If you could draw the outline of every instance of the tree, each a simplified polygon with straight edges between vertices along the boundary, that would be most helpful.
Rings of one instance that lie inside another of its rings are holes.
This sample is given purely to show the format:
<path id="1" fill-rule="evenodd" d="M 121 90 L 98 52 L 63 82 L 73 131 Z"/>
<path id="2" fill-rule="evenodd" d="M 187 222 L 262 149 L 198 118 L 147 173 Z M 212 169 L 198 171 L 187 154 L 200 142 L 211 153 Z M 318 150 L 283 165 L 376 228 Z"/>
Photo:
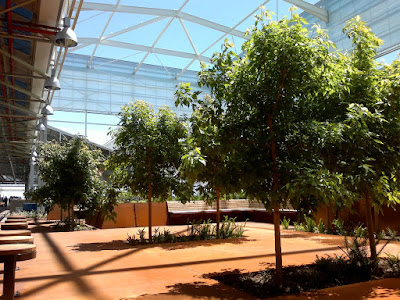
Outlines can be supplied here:
<path id="1" fill-rule="evenodd" d="M 115 149 L 109 161 L 109 166 L 114 172 L 114 178 L 120 187 L 129 187 L 132 192 L 148 198 L 149 228 L 149 241 L 152 241 L 152 226 L 151 205 L 153 196 L 164 200 L 173 194 L 177 196 L 181 195 L 185 189 L 186 185 L 177 175 L 183 152 L 184 140 L 188 131 L 181 119 L 167 107 L 161 107 L 156 114 L 151 105 L 141 101 L 136 102 L 125 105 L 119 115 L 121 119 L 118 128 L 111 133 L 115 138 Z"/>
<path id="2" fill-rule="evenodd" d="M 371 210 L 373 206 L 379 210 L 384 203 L 390 205 L 400 202 L 397 180 L 400 168 L 400 126 L 399 95 L 398 91 L 399 83 L 399 68 L 396 62 L 391 66 L 384 67 L 375 60 L 376 51 L 381 42 L 358 16 L 347 22 L 343 30 L 352 41 L 354 49 L 349 54 L 341 57 L 344 61 L 343 65 L 347 66 L 343 73 L 343 99 L 335 119 L 331 119 L 324 128 L 325 134 L 330 136 L 324 147 L 325 164 L 329 169 L 343 174 L 344 183 L 353 196 L 347 204 L 351 206 L 354 201 L 365 200 L 365 207 L 371 255 L 372 260 L 377 260 L 374 233 L 374 225 Z"/>
<path id="3" fill-rule="evenodd" d="M 224 143 L 230 144 L 229 157 L 235 167 L 235 174 L 239 179 L 239 186 L 245 189 L 247 196 L 263 202 L 267 210 L 273 209 L 275 236 L 276 268 L 276 279 L 279 284 L 282 280 L 282 259 L 280 239 L 280 207 L 303 197 L 313 196 L 325 186 L 330 186 L 326 182 L 333 181 L 328 171 L 322 172 L 323 164 L 314 147 L 312 137 L 315 125 L 314 120 L 316 112 L 320 110 L 322 102 L 317 100 L 332 89 L 331 78 L 335 72 L 333 56 L 328 50 L 332 45 L 323 31 L 316 26 L 313 38 L 302 25 L 305 21 L 294 12 L 291 19 L 286 18 L 276 22 L 262 23 L 266 18 L 271 19 L 267 12 L 259 16 L 253 29 L 248 31 L 249 39 L 242 47 L 244 58 L 238 57 L 234 52 L 232 43 L 225 42 L 222 53 L 213 54 L 212 67 L 203 66 L 199 83 L 209 87 L 214 98 L 217 102 L 216 108 L 224 111 Z"/>
<path id="4" fill-rule="evenodd" d="M 197 186 L 197 190 L 208 198 L 215 199 L 216 203 L 216 237 L 219 238 L 220 209 L 220 194 L 226 194 L 234 189 L 232 182 L 235 177 L 234 173 L 230 167 L 230 163 L 228 155 L 229 149 L 225 134 L 223 132 L 225 127 L 224 118 L 224 110 L 219 107 L 220 101 L 213 99 L 210 95 L 206 95 L 203 99 L 198 98 L 198 93 L 191 91 L 189 84 L 182 84 L 175 94 L 177 105 L 181 104 L 191 105 L 193 111 L 189 121 L 191 125 L 191 132 L 189 144 L 190 151 L 182 157 L 182 164 L 180 169 L 190 183 L 198 182 Z"/>
<path id="5" fill-rule="evenodd" d="M 79 137 L 75 138 L 62 144 L 55 142 L 49 142 L 42 145 L 40 151 L 40 157 L 38 161 L 39 174 L 43 181 L 44 185 L 35 190 L 29 191 L 26 196 L 35 201 L 46 205 L 52 207 L 56 204 L 63 210 L 67 210 L 70 221 L 74 219 L 73 209 L 75 205 L 81 210 L 85 211 L 87 216 L 91 216 L 104 206 L 110 204 L 111 208 L 104 212 L 104 217 L 112 217 L 115 197 L 107 197 L 107 189 L 108 193 L 112 188 L 108 186 L 106 182 L 102 181 L 100 169 L 105 159 L 99 150 L 91 149 L 86 141 Z"/>

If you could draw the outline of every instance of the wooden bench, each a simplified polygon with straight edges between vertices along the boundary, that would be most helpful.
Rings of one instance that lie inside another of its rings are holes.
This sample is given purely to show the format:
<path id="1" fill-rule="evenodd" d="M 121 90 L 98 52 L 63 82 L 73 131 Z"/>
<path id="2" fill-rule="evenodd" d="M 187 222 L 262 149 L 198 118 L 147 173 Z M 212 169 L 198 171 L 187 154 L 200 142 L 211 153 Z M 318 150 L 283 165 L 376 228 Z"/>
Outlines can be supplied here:
<path id="1" fill-rule="evenodd" d="M 210 219 L 214 222 L 216 221 L 216 204 L 214 201 L 211 205 L 207 205 L 204 201 L 189 202 L 185 204 L 175 201 L 167 202 L 168 218 L 168 225 L 181 225 L 188 224 L 188 222 L 199 221 L 204 221 Z M 233 199 L 229 200 L 220 200 L 220 211 L 221 217 L 226 216 L 236 218 L 236 221 L 243 221 L 248 220 L 256 222 L 271 223 L 273 222 L 272 213 L 267 211 L 262 203 L 258 202 L 251 202 L 245 199 Z M 297 211 L 290 209 L 281 210 L 281 218 L 285 217 L 293 220 L 297 218 Z"/>
<path id="2" fill-rule="evenodd" d="M 210 206 L 203 201 L 189 202 L 185 204 L 177 201 L 171 201 L 167 203 L 167 208 L 169 213 L 182 212 L 190 212 L 211 211 L 216 210 L 216 204 L 214 201 Z M 232 199 L 230 200 L 220 200 L 220 210 L 265 210 L 264 204 L 257 202 L 250 202 L 246 199 Z"/>

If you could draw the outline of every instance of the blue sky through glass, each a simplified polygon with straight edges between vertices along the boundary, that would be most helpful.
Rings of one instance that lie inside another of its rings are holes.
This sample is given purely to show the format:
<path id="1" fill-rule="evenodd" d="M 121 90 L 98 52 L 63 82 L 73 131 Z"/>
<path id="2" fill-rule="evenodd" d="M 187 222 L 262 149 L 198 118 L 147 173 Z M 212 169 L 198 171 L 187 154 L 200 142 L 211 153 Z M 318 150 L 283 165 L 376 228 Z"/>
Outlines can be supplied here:
<path id="1" fill-rule="evenodd" d="M 259 6 L 265 3 L 265 9 L 275 13 L 274 19 L 279 19 L 290 14 L 289 8 L 293 5 L 283 0 L 216 0 L 119 0 L 119 7 L 131 8 L 135 12 L 113 11 L 118 0 L 85 0 L 77 25 L 75 29 L 80 43 L 77 48 L 68 50 L 69 52 L 83 55 L 101 57 L 113 60 L 118 60 L 191 70 L 198 71 L 200 65 L 199 61 L 192 58 L 196 55 L 201 55 L 207 58 L 211 57 L 213 53 L 221 51 L 221 45 L 226 37 L 234 42 L 238 53 L 241 53 L 241 44 L 246 40 L 238 33 L 243 32 L 254 24 L 254 15 L 260 12 Z M 90 139 L 99 143 L 103 143 L 110 139 L 107 135 L 109 124 L 116 124 L 118 119 L 114 116 L 106 116 L 94 114 L 87 114 L 89 124 L 86 128 L 87 133 Z M 63 112 L 59 111 L 49 119 L 55 122 L 51 125 L 73 133 L 85 134 L 85 128 L 83 124 L 85 117 L 84 113 Z M 396 54 L 390 54 L 379 60 L 389 63 L 395 58 Z M 235 26 L 236 34 L 227 29 L 228 33 L 214 28 L 221 25 L 228 29 Z M 96 5 L 97 3 L 104 4 L 106 9 L 87 8 L 89 4 Z M 98 46 L 92 44 L 94 38 L 102 41 Z M 310 4 L 315 4 L 319 0 L 307 0 Z M 172 14 L 180 9 L 182 10 L 171 19 Z M 66 123 L 67 120 L 73 120 L 78 123 Z M 148 9 L 159 9 L 153 13 Z M 299 14 L 303 11 L 298 9 Z"/>

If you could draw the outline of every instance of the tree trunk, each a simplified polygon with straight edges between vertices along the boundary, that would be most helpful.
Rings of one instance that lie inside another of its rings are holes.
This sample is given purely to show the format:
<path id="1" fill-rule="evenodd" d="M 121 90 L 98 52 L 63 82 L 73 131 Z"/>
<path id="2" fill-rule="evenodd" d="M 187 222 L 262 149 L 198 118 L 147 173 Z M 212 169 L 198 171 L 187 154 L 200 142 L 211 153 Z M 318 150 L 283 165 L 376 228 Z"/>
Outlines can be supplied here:
<path id="1" fill-rule="evenodd" d="M 368 190 L 365 194 L 366 208 L 366 214 L 368 233 L 369 243 L 370 245 L 371 259 L 375 261 L 377 260 L 376 246 L 375 242 L 374 231 L 374 226 L 372 218 L 372 206 L 371 199 Z"/>
<path id="2" fill-rule="evenodd" d="M 149 231 L 148 235 L 149 239 L 149 242 L 152 243 L 152 180 L 151 163 L 151 159 L 152 158 L 148 157 L 148 223 L 149 221 L 148 226 Z"/>
<path id="3" fill-rule="evenodd" d="M 279 205 L 275 205 L 273 211 L 274 235 L 275 237 L 275 245 L 276 265 L 276 282 L 279 284 L 283 283 L 282 282 L 282 256 L 281 247 L 280 226 L 280 218 Z"/>
<path id="4" fill-rule="evenodd" d="M 273 219 L 274 225 L 275 246 L 276 266 L 276 282 L 278 285 L 282 283 L 282 254 L 281 250 L 280 227 L 280 220 L 279 207 L 277 199 L 273 199 L 274 201 L 273 205 L 274 205 Z M 273 191 L 276 192 L 279 188 L 279 178 L 277 160 L 277 152 L 274 137 L 273 118 L 271 114 L 268 114 L 268 118 L 269 132 L 271 138 L 270 143 L 271 152 L 271 156 L 273 164 L 272 169 L 273 167 Z"/>
<path id="5" fill-rule="evenodd" d="M 330 214 L 331 206 L 330 204 L 328 205 L 327 203 L 326 208 L 326 223 L 327 221 L 326 227 L 329 233 L 330 231 L 331 233 L 331 227 Z"/>
<path id="6" fill-rule="evenodd" d="M 72 200 L 71 205 L 71 214 L 70 217 L 71 215 L 73 222 L 75 220 L 74 207 L 74 200 Z"/>
<path id="7" fill-rule="evenodd" d="M 220 193 L 219 185 L 216 189 L 216 236 L 218 240 L 220 237 L 220 195 L 219 191 Z"/>

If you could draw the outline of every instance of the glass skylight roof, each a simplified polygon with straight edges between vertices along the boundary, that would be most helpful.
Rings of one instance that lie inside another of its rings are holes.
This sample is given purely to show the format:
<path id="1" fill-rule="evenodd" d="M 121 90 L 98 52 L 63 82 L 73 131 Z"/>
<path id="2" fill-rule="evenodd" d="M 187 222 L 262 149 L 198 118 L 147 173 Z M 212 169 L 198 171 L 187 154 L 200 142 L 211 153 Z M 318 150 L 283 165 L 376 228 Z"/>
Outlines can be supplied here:
<path id="1" fill-rule="evenodd" d="M 400 41 L 398 33 L 400 9 L 396 0 L 377 1 L 373 0 L 353 1 L 331 0 L 148 0 L 84 0 L 75 30 L 80 44 L 69 50 L 60 79 L 63 89 L 56 93 L 52 105 L 57 112 L 65 112 L 68 119 L 73 115 L 74 123 L 55 115 L 48 120 L 59 128 L 72 133 L 83 133 L 96 142 L 101 143 L 108 139 L 105 128 L 118 122 L 116 115 L 120 110 L 120 106 L 130 101 L 145 100 L 156 108 L 167 104 L 179 114 L 188 113 L 174 106 L 174 93 L 179 82 L 191 82 L 195 89 L 197 80 L 196 73 L 200 68 L 200 61 L 209 62 L 213 52 L 221 52 L 221 45 L 226 38 L 236 43 L 236 53 L 241 54 L 241 46 L 245 40 L 244 31 L 254 25 L 254 15 L 259 14 L 263 5 L 266 10 L 272 11 L 276 20 L 290 14 L 289 9 L 292 5 L 296 5 L 299 13 L 306 12 L 304 16 L 311 27 L 313 23 L 318 23 L 327 31 L 340 50 L 351 49 L 351 41 L 341 32 L 346 21 L 359 14 L 385 43 L 380 49 L 380 60 L 391 61 L 400 47 Z M 110 114 L 109 118 L 102 117 Z"/>
<path id="2" fill-rule="evenodd" d="M 92 56 L 149 64 L 166 67 L 173 67 L 185 70 L 199 70 L 199 61 L 207 61 L 214 52 L 220 51 L 223 40 L 227 38 L 235 42 L 239 53 L 241 45 L 244 41 L 243 32 L 254 24 L 254 15 L 260 12 L 259 7 L 263 5 L 266 9 L 276 12 L 278 18 L 288 14 L 288 9 L 293 5 L 285 0 L 233 0 L 204 0 L 200 1 L 188 0 L 85 0 L 82 7 L 76 29 L 76 33 L 79 38 L 79 46 L 69 52 L 89 56 L 88 66 Z M 316 0 L 309 0 L 308 3 L 315 4 Z"/>

